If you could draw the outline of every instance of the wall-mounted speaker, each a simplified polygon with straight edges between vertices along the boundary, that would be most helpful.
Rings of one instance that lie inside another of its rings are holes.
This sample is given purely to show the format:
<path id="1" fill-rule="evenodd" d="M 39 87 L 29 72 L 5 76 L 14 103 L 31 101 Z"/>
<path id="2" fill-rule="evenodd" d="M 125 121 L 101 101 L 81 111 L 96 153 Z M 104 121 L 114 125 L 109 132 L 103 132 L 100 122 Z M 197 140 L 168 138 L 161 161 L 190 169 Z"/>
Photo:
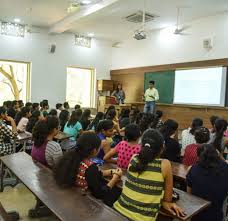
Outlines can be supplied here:
<path id="1" fill-rule="evenodd" d="M 53 53 L 51 54 L 55 53 L 56 49 L 56 45 L 55 44 L 51 44 L 49 47 L 49 53 Z"/>

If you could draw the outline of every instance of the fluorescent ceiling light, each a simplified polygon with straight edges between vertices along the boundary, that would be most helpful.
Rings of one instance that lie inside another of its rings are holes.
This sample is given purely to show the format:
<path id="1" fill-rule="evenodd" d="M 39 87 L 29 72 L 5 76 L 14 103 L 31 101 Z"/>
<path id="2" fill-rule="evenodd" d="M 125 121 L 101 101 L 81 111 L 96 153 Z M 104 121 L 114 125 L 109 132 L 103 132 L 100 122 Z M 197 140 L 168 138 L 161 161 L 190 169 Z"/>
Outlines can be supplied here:
<path id="1" fill-rule="evenodd" d="M 19 23 L 22 21 L 18 18 L 16 18 L 15 17 L 14 22 Z"/>
<path id="2" fill-rule="evenodd" d="M 82 3 L 82 4 L 87 5 L 92 3 L 92 1 L 90 0 L 83 0 Z"/>
<path id="3" fill-rule="evenodd" d="M 95 34 L 93 33 L 89 33 L 88 36 L 90 37 L 94 37 Z"/>

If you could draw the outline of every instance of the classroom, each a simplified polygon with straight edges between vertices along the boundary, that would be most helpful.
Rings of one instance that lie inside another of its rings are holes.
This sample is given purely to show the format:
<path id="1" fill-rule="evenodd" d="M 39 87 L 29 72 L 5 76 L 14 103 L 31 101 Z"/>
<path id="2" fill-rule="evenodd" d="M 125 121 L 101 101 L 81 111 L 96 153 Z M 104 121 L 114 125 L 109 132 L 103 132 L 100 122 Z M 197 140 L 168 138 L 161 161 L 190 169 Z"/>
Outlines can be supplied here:
<path id="1" fill-rule="evenodd" d="M 47 0 L 0 0 L 0 221 L 189 221 L 228 221 L 228 31 L 228 0 Z"/>

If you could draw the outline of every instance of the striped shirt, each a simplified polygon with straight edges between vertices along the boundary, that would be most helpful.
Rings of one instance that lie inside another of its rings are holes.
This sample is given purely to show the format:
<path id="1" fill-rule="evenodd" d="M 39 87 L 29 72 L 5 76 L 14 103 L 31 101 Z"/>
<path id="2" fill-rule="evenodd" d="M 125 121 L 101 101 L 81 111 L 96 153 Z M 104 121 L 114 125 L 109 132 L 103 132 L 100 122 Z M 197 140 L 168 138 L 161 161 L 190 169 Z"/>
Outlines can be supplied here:
<path id="1" fill-rule="evenodd" d="M 53 167 L 57 162 L 62 155 L 63 155 L 62 150 L 60 144 L 54 141 L 48 141 L 47 146 L 46 144 L 45 156 L 47 163 L 50 167 Z"/>
<path id="2" fill-rule="evenodd" d="M 161 170 L 161 165 L 162 159 L 155 159 L 153 162 L 149 163 L 145 171 L 140 174 L 136 172 L 132 172 L 128 170 L 127 175 L 127 179 L 121 195 L 114 205 L 114 208 L 119 212 L 130 219 L 136 221 L 155 221 L 157 217 L 161 205 L 161 201 L 164 195 L 164 179 Z M 132 159 L 130 166 L 136 164 L 138 159 L 136 154 Z"/>

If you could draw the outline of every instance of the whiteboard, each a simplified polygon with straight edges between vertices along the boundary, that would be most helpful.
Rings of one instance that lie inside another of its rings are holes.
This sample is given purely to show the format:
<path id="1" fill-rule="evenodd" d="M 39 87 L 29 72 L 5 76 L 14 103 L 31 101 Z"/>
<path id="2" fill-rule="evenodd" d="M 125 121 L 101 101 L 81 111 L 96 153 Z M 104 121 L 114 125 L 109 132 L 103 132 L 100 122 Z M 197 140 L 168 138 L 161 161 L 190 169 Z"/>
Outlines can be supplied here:
<path id="1" fill-rule="evenodd" d="M 220 106 L 225 106 L 226 79 L 227 67 L 213 67 L 211 68 L 206 68 L 186 70 L 176 70 L 175 73 L 174 104 L 188 104 L 197 105 Z"/>

